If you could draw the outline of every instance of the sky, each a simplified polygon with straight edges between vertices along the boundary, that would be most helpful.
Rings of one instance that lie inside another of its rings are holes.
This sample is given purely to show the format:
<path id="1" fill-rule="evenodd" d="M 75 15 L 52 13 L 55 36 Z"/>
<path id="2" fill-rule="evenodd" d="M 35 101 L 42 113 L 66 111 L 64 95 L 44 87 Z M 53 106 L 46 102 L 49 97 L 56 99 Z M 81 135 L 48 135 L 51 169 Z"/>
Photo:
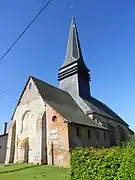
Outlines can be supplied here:
<path id="1" fill-rule="evenodd" d="M 3 133 L 3 125 L 6 120 L 10 126 L 10 124 L 12 115 L 17 102 L 14 98 L 19 99 L 21 93 L 30 74 L 31 75 L 41 79 L 55 86 L 58 86 L 57 76 L 58 70 L 61 66 L 65 58 L 69 29 L 72 16 L 75 16 L 77 26 L 83 54 L 84 60 L 91 73 L 91 94 L 108 105 L 129 124 L 131 129 L 135 130 L 135 119 L 134 115 L 135 111 L 135 85 L 134 81 L 135 73 L 135 25 L 134 21 L 135 13 L 135 1 L 133 0 L 128 1 L 124 0 L 115 0 L 111 1 L 105 0 L 54 0 L 24 35 L 21 39 L 0 63 L 0 133 Z M 44 5 L 45 1 L 43 0 L 16 0 L 12 1 L 8 0 L 0 1 L 0 58 L 12 43 Z"/>

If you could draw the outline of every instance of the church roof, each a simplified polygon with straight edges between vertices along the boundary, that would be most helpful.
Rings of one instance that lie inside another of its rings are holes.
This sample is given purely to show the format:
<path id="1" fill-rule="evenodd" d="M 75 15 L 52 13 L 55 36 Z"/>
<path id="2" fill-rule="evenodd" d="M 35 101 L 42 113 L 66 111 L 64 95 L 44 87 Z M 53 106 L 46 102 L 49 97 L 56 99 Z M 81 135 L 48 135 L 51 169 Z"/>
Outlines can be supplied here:
<path id="1" fill-rule="evenodd" d="M 106 128 L 102 126 L 98 123 L 94 121 L 84 113 L 81 109 L 73 99 L 69 93 L 64 91 L 49 84 L 34 77 L 32 77 L 33 80 L 40 94 L 44 101 L 50 105 L 53 108 L 68 121 L 72 123 L 75 123 L 89 126 L 102 129 L 106 129 Z"/>
<path id="2" fill-rule="evenodd" d="M 8 135 L 8 133 L 4 134 L 1 134 L 0 137 L 3 137 Z"/>
<path id="3" fill-rule="evenodd" d="M 128 124 L 121 118 L 111 109 L 105 104 L 95 98 L 91 96 L 89 100 L 87 100 L 83 99 L 88 106 L 89 106 L 93 113 L 94 112 L 96 113 L 104 116 L 115 120 L 116 121 L 128 126 Z"/>

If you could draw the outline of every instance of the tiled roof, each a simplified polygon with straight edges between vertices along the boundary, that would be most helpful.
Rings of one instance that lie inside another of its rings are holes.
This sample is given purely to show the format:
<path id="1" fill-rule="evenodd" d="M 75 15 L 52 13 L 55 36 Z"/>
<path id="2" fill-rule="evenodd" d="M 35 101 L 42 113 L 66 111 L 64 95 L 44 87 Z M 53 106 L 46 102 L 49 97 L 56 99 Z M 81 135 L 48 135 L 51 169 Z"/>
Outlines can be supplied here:
<path id="1" fill-rule="evenodd" d="M 84 113 L 81 109 L 73 99 L 69 93 L 62 90 L 53 86 L 38 79 L 34 77 L 32 77 L 33 80 L 40 94 L 44 101 L 50 105 L 53 108 L 62 116 L 69 122 L 74 123 L 85 125 L 93 127 L 102 129 L 106 129 L 98 123 L 94 121 Z"/>

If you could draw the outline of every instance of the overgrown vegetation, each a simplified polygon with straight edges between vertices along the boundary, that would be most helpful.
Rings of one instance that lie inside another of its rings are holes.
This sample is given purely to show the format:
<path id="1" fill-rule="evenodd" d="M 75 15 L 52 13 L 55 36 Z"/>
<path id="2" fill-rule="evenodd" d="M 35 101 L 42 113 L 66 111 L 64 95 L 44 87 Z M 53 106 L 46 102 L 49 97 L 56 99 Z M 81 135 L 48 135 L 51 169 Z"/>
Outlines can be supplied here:
<path id="1" fill-rule="evenodd" d="M 109 149 L 103 149 L 105 148 L 100 149 L 84 148 L 77 149 L 71 153 L 71 179 L 74 180 L 123 180 L 121 179 L 128 180 L 135 180 L 135 138 L 130 138 L 130 139 L 126 145 L 124 143 L 122 147 L 113 147 Z"/>

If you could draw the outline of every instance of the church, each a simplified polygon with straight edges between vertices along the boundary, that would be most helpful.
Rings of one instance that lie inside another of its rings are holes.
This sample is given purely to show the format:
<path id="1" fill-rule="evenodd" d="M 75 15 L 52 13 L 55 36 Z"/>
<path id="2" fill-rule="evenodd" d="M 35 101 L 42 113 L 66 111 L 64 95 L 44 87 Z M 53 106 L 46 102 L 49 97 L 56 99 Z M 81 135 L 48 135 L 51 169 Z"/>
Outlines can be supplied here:
<path id="1" fill-rule="evenodd" d="M 121 141 L 126 141 L 130 132 L 128 124 L 104 103 L 93 97 L 92 97 L 90 89 L 90 73 L 84 62 L 80 45 L 75 19 L 73 17 L 71 24 L 65 60 L 58 73 L 59 87 L 55 87 L 35 77 L 30 76 L 19 99 L 18 103 L 14 111 L 8 133 L 7 148 L 5 163 L 23 163 L 46 164 L 69 167 L 70 161 L 70 152 L 77 147 L 110 147 L 114 145 L 118 145 Z"/>

